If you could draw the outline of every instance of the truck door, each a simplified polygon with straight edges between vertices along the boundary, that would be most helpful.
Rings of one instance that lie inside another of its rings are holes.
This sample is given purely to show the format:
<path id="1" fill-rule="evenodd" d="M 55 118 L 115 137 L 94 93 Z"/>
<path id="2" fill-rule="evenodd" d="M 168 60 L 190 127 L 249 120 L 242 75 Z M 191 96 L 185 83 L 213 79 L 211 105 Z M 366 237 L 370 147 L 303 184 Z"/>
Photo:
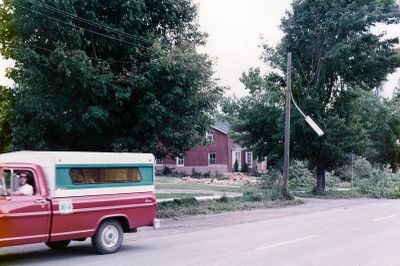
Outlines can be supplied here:
<path id="1" fill-rule="evenodd" d="M 42 189 L 38 187 L 38 177 L 32 169 L 5 169 L 3 176 L 4 182 L 6 187 L 9 187 L 11 181 L 6 181 L 10 178 L 11 174 L 18 175 L 26 174 L 33 189 L 33 194 L 19 195 L 8 192 L 4 196 L 4 189 L 0 190 L 0 220 L 0 247 L 4 246 L 43 242 L 47 241 L 49 237 L 50 219 L 51 212 L 50 203 L 47 199 L 45 194 L 41 193 Z"/>

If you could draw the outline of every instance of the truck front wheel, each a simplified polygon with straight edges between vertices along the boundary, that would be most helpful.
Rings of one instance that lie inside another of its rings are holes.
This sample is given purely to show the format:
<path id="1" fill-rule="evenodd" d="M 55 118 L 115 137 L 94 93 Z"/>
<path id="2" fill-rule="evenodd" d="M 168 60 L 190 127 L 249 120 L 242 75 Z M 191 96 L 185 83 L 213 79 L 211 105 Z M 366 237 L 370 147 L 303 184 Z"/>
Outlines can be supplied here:
<path id="1" fill-rule="evenodd" d="M 123 238 L 123 232 L 121 224 L 116 220 L 108 220 L 101 223 L 101 224 L 92 238 L 92 244 L 94 248 L 98 253 L 103 254 L 108 254 L 116 252 L 120 248 L 122 244 Z"/>
<path id="2" fill-rule="evenodd" d="M 52 249 L 62 249 L 67 247 L 71 241 L 72 240 L 65 240 L 63 241 L 47 242 L 46 241 L 46 245 Z"/>

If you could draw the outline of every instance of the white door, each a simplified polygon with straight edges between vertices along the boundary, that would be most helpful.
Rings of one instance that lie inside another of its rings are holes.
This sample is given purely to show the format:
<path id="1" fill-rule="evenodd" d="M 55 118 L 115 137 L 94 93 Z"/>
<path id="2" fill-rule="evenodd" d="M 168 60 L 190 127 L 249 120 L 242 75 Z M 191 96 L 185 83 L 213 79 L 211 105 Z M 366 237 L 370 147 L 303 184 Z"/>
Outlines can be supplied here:
<path id="1" fill-rule="evenodd" d="M 234 165 L 237 159 L 238 165 L 238 169 L 240 172 L 241 168 L 241 151 L 233 151 L 232 154 L 232 169 L 234 169 Z"/>

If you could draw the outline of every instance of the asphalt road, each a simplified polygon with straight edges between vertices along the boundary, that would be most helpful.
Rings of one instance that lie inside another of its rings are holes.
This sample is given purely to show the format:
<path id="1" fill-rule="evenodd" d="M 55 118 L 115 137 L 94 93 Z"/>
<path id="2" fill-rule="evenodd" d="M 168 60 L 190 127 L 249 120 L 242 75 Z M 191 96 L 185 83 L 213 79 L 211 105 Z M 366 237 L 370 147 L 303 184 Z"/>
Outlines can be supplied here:
<path id="1" fill-rule="evenodd" d="M 338 204 L 327 201 L 316 201 L 304 205 L 282 209 L 259 210 L 211 217 L 199 216 L 180 221 L 168 221 L 165 229 L 158 231 L 142 231 L 136 234 L 126 235 L 123 246 L 118 253 L 110 255 L 94 255 L 89 241 L 73 243 L 69 248 L 63 251 L 52 251 L 42 244 L 13 247 L 0 249 L 0 265 L 111 265 L 115 266 L 128 265 L 327 265 L 400 265 L 400 200 L 365 200 L 358 203 L 354 200 L 342 201 Z"/>

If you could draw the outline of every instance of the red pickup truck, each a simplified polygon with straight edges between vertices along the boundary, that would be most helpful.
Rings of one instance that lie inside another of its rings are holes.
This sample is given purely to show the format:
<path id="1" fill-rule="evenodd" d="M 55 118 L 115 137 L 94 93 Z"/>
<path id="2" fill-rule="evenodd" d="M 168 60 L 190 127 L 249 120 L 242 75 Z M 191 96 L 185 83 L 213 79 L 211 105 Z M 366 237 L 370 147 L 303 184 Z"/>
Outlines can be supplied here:
<path id="1" fill-rule="evenodd" d="M 78 152 L 40 152 L 23 151 L 0 154 L 0 247 L 24 244 L 44 242 L 52 249 L 64 248 L 73 240 L 82 241 L 91 236 L 93 246 L 98 253 L 104 254 L 116 252 L 121 246 L 123 239 L 123 233 L 136 232 L 138 227 L 147 226 L 159 227 L 159 221 L 155 219 L 156 213 L 156 200 L 154 190 L 154 158 L 153 154 L 131 153 L 100 153 Z"/>

